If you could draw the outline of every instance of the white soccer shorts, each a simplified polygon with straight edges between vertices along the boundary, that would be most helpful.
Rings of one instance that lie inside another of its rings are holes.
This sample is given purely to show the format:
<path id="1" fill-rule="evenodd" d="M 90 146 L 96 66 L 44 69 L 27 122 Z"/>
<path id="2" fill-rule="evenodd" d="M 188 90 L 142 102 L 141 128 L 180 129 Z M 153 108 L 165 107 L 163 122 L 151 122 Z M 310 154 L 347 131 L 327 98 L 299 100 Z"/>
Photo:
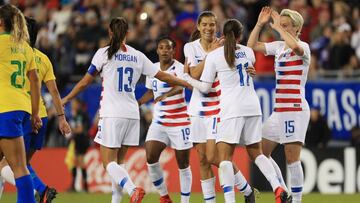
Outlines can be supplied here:
<path id="1" fill-rule="evenodd" d="M 190 126 L 185 126 L 169 127 L 161 125 L 157 123 L 153 122 L 150 126 L 147 133 L 146 140 L 147 141 L 151 141 L 153 140 L 161 142 L 165 144 L 171 148 L 177 150 L 186 150 L 192 148 L 192 143 L 190 140 L 190 135 L 191 133 Z"/>
<path id="2" fill-rule="evenodd" d="M 262 131 L 263 138 L 282 144 L 285 143 L 299 142 L 304 143 L 308 125 L 310 117 L 310 111 L 300 111 L 298 112 L 273 112 L 269 118 L 265 122 Z"/>
<path id="3" fill-rule="evenodd" d="M 98 131 L 94 141 L 99 144 L 106 147 L 113 148 L 121 148 L 122 145 L 129 146 L 138 146 L 140 137 L 140 122 L 138 119 L 116 118 L 110 117 L 112 118 L 100 118 L 98 125 Z"/>
<path id="4" fill-rule="evenodd" d="M 231 144 L 240 144 L 245 146 L 257 143 L 261 141 L 262 120 L 261 116 L 246 116 L 242 117 L 237 117 L 224 120 L 221 120 L 218 125 L 218 131 L 219 129 L 218 137 L 215 142 L 223 142 Z"/>

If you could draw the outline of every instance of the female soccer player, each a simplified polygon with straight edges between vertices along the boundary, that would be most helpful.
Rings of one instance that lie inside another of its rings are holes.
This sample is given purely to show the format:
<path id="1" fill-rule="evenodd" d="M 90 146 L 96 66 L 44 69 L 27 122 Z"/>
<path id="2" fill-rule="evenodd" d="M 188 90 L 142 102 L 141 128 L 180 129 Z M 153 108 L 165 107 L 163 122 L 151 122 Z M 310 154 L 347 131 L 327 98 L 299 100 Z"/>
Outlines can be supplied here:
<path id="1" fill-rule="evenodd" d="M 139 143 L 140 126 L 139 119 L 139 107 L 134 94 L 136 84 L 142 74 L 156 78 L 173 85 L 190 86 L 186 82 L 172 75 L 159 70 L 144 54 L 125 44 L 126 36 L 128 29 L 128 24 L 125 18 L 119 17 L 111 20 L 109 27 L 109 35 L 111 36 L 110 45 L 99 49 L 94 56 L 91 64 L 86 75 L 63 100 L 63 104 L 65 104 L 88 86 L 94 79 L 97 74 L 100 74 L 103 82 L 103 89 L 100 102 L 100 117 L 98 131 L 94 141 L 100 144 L 100 149 L 103 165 L 108 173 L 115 182 L 127 191 L 131 197 L 130 202 L 135 203 L 141 202 L 145 193 L 143 189 L 136 187 L 130 178 L 126 170 L 117 163 L 125 157 L 128 146 L 137 146 Z"/>
<path id="2" fill-rule="evenodd" d="M 260 103 L 255 91 L 252 79 L 248 73 L 247 69 L 252 68 L 255 61 L 255 57 L 251 48 L 238 44 L 241 39 L 243 28 L 240 22 L 235 19 L 230 19 L 224 24 L 223 33 L 225 39 L 224 46 L 219 48 L 208 54 L 205 64 L 204 70 L 201 77 L 202 82 L 192 79 L 189 75 L 185 74 L 185 78 L 196 88 L 205 93 L 210 91 L 213 83 L 217 76 L 220 82 L 220 88 L 222 92 L 220 96 L 220 118 L 221 120 L 218 127 L 218 136 L 216 139 L 216 145 L 219 155 L 220 162 L 219 171 L 220 182 L 223 188 L 225 200 L 231 203 L 235 202 L 234 185 L 234 174 L 232 162 L 235 146 L 240 143 L 245 145 L 251 160 L 253 160 L 270 183 L 275 193 L 277 203 L 286 203 L 287 194 L 285 190 L 281 188 L 279 180 L 277 179 L 275 171 L 272 167 L 270 161 L 262 154 L 261 145 L 261 125 L 262 123 Z M 254 73 L 252 70 L 248 72 Z M 187 66 L 184 70 L 187 71 Z"/>
<path id="3" fill-rule="evenodd" d="M 220 111 L 219 102 L 220 90 L 219 81 L 216 79 L 212 86 L 211 91 L 206 94 L 201 93 L 198 89 L 194 88 L 189 105 L 189 113 L 191 121 L 191 134 L 190 139 L 194 144 L 199 156 L 200 164 L 201 185 L 205 202 L 210 203 L 215 202 L 215 177 L 212 170 L 211 165 L 219 166 L 219 160 L 217 156 L 215 141 L 218 133 L 217 127 L 218 119 L 218 115 Z M 199 16 L 197 20 L 197 29 L 191 37 L 192 42 L 185 44 L 184 49 L 184 54 L 188 63 L 190 63 L 190 75 L 194 78 L 199 79 L 203 70 L 205 57 L 208 53 L 221 45 L 221 40 L 216 38 L 216 18 L 215 14 L 209 11 L 204 11 Z M 240 191 L 244 193 L 246 201 L 255 202 L 255 196 L 253 190 L 247 182 L 238 168 L 234 164 L 235 184 Z"/>
<path id="4" fill-rule="evenodd" d="M 7 4 L 0 7 L 0 64 L 1 68 L 0 77 L 0 85 L 1 89 L 0 94 L 0 145 L 1 157 L 5 156 L 5 158 L 14 173 L 17 191 L 17 203 L 35 203 L 33 192 L 34 187 L 26 165 L 26 160 L 24 142 L 22 137 L 25 133 L 24 126 L 31 114 L 32 129 L 37 132 L 42 124 L 39 114 L 39 105 L 40 93 L 39 80 L 37 76 L 33 50 L 28 44 L 29 36 L 25 19 L 20 10 L 13 6 Z M 25 85 L 25 74 L 29 77 L 30 82 L 31 100 L 29 97 Z"/>
<path id="5" fill-rule="evenodd" d="M 192 175 L 189 163 L 189 157 L 192 144 L 189 140 L 190 130 L 190 121 L 187 112 L 187 108 L 185 98 L 184 88 L 179 86 L 173 87 L 155 78 L 147 77 L 145 86 L 149 89 L 139 101 L 140 105 L 149 101 L 154 98 L 156 99 L 154 104 L 153 119 L 148 131 L 145 144 L 148 167 L 150 177 L 153 183 L 160 193 L 160 203 L 170 203 L 172 202 L 168 194 L 163 172 L 159 162 L 159 158 L 162 151 L 168 146 L 175 150 L 175 154 L 179 169 L 181 196 L 181 203 L 189 203 L 192 181 Z M 168 37 L 163 37 L 158 40 L 157 47 L 157 53 L 159 57 L 159 62 L 154 64 L 162 70 L 180 78 L 184 75 L 183 65 L 173 58 L 175 51 L 175 41 Z"/>
<path id="6" fill-rule="evenodd" d="M 41 86 L 41 82 L 44 82 L 52 97 L 58 115 L 59 123 L 59 129 L 62 134 L 67 134 L 71 132 L 70 127 L 66 120 L 61 102 L 60 96 L 56 86 L 55 77 L 51 63 L 47 56 L 37 49 L 34 48 L 37 37 L 38 30 L 35 19 L 26 17 L 27 26 L 30 40 L 30 45 L 33 49 L 35 56 L 35 63 L 38 70 L 38 76 L 40 81 L 40 88 Z M 50 203 L 56 196 L 56 190 L 45 185 L 35 172 L 30 163 L 31 160 L 36 151 L 41 149 L 44 141 L 47 124 L 47 112 L 44 103 L 40 97 L 39 115 L 42 121 L 43 126 L 39 129 L 37 134 L 31 132 L 31 125 L 29 120 L 25 126 L 27 132 L 24 136 L 25 147 L 26 151 L 27 167 L 33 181 L 34 187 L 38 194 L 41 203 L 46 202 Z M 3 159 L 0 166 L 1 176 L 11 184 L 15 185 L 14 175 L 4 159 Z M 30 85 L 27 79 L 24 86 L 30 91 Z"/>
<path id="7" fill-rule="evenodd" d="M 305 97 L 305 87 L 311 57 L 309 46 L 307 43 L 300 41 L 299 37 L 304 21 L 302 17 L 298 12 L 287 9 L 283 9 L 280 14 L 268 7 L 264 7 L 259 15 L 257 23 L 249 37 L 248 46 L 267 55 L 275 55 L 275 61 L 276 82 L 275 101 L 275 106 L 274 111 L 264 125 L 263 130 L 263 150 L 265 155 L 270 158 L 273 166 L 277 172 L 278 177 L 281 181 L 284 188 L 286 188 L 281 172 L 277 164 L 271 157 L 271 153 L 279 143 L 284 145 L 287 166 L 290 172 L 290 176 L 291 190 L 294 203 L 301 203 L 303 182 L 303 171 L 300 160 L 300 153 L 305 139 L 306 131 L 310 118 L 309 107 Z M 271 17 L 274 23 L 270 23 L 271 28 L 279 33 L 283 41 L 276 41 L 269 43 L 258 42 L 259 34 L 263 26 L 269 22 Z"/>

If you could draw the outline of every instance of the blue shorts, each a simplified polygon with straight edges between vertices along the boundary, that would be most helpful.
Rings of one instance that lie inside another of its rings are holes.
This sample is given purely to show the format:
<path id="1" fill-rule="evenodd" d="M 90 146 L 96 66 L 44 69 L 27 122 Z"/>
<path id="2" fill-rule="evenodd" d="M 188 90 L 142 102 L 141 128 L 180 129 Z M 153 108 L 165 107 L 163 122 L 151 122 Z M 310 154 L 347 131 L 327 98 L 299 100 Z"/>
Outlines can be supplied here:
<path id="1" fill-rule="evenodd" d="M 13 138 L 17 137 L 22 136 L 26 133 L 25 125 L 29 122 L 30 124 L 30 114 L 24 111 L 10 111 L 12 112 L 8 112 L 0 113 L 0 137 L 7 138 Z"/>
<path id="2" fill-rule="evenodd" d="M 42 120 L 42 127 L 38 130 L 38 134 L 33 133 L 31 129 L 31 122 L 28 122 L 25 127 L 27 132 L 29 132 L 24 135 L 24 140 L 26 152 L 27 152 L 31 149 L 36 150 L 40 150 L 42 147 L 44 142 L 46 131 L 47 124 L 48 122 L 48 118 L 46 117 L 44 117 L 40 120 Z"/>

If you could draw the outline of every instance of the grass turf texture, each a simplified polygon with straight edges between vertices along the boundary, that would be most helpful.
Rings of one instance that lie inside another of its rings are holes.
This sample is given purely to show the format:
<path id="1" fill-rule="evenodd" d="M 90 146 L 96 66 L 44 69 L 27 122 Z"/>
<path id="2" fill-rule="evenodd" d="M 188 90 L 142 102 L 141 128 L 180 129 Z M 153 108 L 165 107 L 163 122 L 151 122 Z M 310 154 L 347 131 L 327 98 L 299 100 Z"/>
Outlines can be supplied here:
<path id="1" fill-rule="evenodd" d="M 111 199 L 111 194 L 98 194 L 76 193 L 60 193 L 57 197 L 52 203 L 109 203 Z M 303 203 L 360 203 L 360 194 L 350 195 L 327 195 L 316 193 L 312 193 L 310 194 L 306 194 L 303 198 Z M 256 203 L 271 203 L 275 202 L 274 197 L 272 193 L 262 193 Z M 4 193 L 0 201 L 2 203 L 16 203 L 16 193 Z M 154 193 L 146 195 L 142 203 L 154 203 L 159 202 L 159 195 Z M 202 194 L 198 193 L 191 193 L 190 203 L 202 203 L 203 201 Z M 180 195 L 175 193 L 170 194 L 170 195 L 174 203 L 180 202 Z M 217 197 L 217 203 L 224 203 L 223 194 L 218 192 Z M 237 202 L 244 202 L 243 198 L 238 192 L 236 198 Z M 129 203 L 129 198 L 126 194 L 121 203 Z"/>

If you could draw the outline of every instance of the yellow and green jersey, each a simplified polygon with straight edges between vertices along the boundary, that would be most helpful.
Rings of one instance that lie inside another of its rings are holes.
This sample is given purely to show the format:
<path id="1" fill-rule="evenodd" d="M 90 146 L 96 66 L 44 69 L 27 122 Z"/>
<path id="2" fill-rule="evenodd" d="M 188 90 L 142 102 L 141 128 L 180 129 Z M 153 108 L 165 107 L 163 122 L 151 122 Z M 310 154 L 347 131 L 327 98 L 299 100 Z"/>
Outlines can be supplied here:
<path id="1" fill-rule="evenodd" d="M 34 49 L 35 58 L 35 62 L 40 83 L 44 82 L 44 83 L 48 82 L 46 81 L 55 80 L 55 76 L 53 71 L 53 67 L 49 59 L 45 54 L 40 51 L 36 49 Z M 45 104 L 42 98 L 40 98 L 39 115 L 41 118 L 46 117 L 47 117 L 47 114 Z M 30 92 L 30 85 L 29 80 L 26 80 L 26 84 L 25 85 L 28 92 Z"/>
<path id="2" fill-rule="evenodd" d="M 14 41 L 9 33 L 0 34 L 0 113 L 14 111 L 25 111 L 31 114 L 31 101 L 26 89 L 25 84 L 27 77 L 27 72 L 31 70 L 36 69 L 36 67 L 33 49 L 29 46 L 27 42 L 23 42 L 19 43 Z"/>

